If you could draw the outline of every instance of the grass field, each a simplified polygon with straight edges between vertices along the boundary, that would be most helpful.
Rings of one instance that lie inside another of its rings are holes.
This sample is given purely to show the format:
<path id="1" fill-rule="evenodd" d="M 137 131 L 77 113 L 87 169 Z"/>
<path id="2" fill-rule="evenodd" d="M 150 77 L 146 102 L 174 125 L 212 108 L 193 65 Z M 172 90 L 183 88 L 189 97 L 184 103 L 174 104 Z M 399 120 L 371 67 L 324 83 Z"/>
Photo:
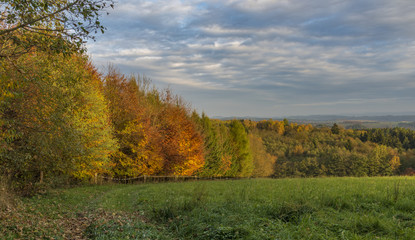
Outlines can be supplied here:
<path id="1" fill-rule="evenodd" d="M 0 239 L 195 239 L 415 239 L 415 178 L 402 177 L 386 178 L 328 178 L 306 179 L 263 179 L 169 183 L 132 185 L 87 186 L 68 189 L 53 190 L 44 195 L 17 201 L 14 210 L 1 210 L 0 215 Z"/>

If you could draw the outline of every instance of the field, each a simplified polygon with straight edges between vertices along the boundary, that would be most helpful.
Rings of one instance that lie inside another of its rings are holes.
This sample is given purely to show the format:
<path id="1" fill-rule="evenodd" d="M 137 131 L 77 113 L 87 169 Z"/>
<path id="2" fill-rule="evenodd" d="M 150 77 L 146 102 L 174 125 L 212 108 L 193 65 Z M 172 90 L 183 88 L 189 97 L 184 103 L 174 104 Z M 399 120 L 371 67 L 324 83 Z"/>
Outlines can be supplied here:
<path id="1" fill-rule="evenodd" d="M 87 186 L 65 189 L 52 190 L 43 195 L 17 200 L 14 205 L 14 209 L 0 211 L 0 239 L 189 239 L 415 239 L 415 177 L 385 177 L 383 178 L 325 178 L 303 179 L 261 179 L 148 184 Z"/>

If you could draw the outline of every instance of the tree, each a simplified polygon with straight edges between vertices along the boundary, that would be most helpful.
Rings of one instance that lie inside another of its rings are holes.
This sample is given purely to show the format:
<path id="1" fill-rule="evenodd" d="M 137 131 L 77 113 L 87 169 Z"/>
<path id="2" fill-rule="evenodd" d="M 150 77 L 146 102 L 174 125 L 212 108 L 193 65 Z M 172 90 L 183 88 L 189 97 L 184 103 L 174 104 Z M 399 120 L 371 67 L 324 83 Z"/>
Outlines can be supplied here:
<path id="1" fill-rule="evenodd" d="M 171 175 L 192 175 L 202 168 L 205 162 L 203 155 L 203 139 L 195 124 L 190 117 L 188 113 L 188 109 L 184 106 L 182 101 L 176 96 L 172 96 L 170 91 L 168 89 L 164 94 L 163 100 L 164 104 L 159 116 L 160 122 L 160 126 L 159 130 L 162 136 L 161 141 L 162 154 L 164 158 L 164 162 L 163 173 Z"/>
<path id="2" fill-rule="evenodd" d="M 216 176 L 220 175 L 220 171 L 222 163 L 221 158 L 222 154 L 220 146 L 218 143 L 218 139 L 217 132 L 212 123 L 210 119 L 203 113 L 201 118 L 198 121 L 201 126 L 204 138 L 204 145 L 205 163 L 203 167 L 200 171 L 199 175 L 204 176 Z"/>
<path id="3" fill-rule="evenodd" d="M 143 175 L 167 174 L 172 175 L 192 175 L 204 165 L 203 150 L 203 139 L 194 122 L 185 103 L 179 97 L 173 95 L 169 89 L 162 93 L 155 89 L 149 88 L 147 80 L 134 77 L 127 78 L 111 68 L 104 81 L 105 94 L 109 102 L 111 120 L 115 130 L 115 134 L 120 144 L 120 148 L 112 157 L 112 172 L 119 177 L 127 176 L 132 177 Z"/>
<path id="4" fill-rule="evenodd" d="M 94 38 L 91 33 L 99 31 L 104 32 L 105 29 L 99 20 L 101 14 L 106 8 L 114 6 L 114 0 L 45 0 L 41 1 L 29 0 L 0 0 L 0 58 L 12 58 L 32 51 L 36 48 L 39 51 L 47 51 L 51 50 L 55 52 L 64 53 L 72 52 L 82 49 L 84 40 L 90 38 Z"/>
<path id="5" fill-rule="evenodd" d="M 334 134 L 339 134 L 340 132 L 340 127 L 335 123 L 334 123 L 331 129 L 331 132 Z"/>
<path id="6" fill-rule="evenodd" d="M 225 123 L 219 120 L 212 120 L 208 118 L 204 113 L 198 122 L 201 126 L 204 139 L 204 150 L 205 162 L 204 166 L 200 170 L 198 174 L 201 176 L 223 176 L 230 170 L 233 151 L 229 132 L 229 128 L 225 124 Z"/>
<path id="7" fill-rule="evenodd" d="M 233 147 L 234 151 L 234 155 L 232 157 L 232 163 L 230 171 L 230 176 L 246 177 L 251 176 L 252 172 L 254 168 L 251 151 L 250 150 L 248 137 L 244 127 L 241 122 L 237 120 L 232 120 L 229 127 L 230 131 L 230 137 Z"/>
<path id="8" fill-rule="evenodd" d="M 364 154 L 358 153 L 353 151 L 349 157 L 349 167 L 348 172 L 349 170 L 349 175 L 352 176 L 361 177 L 366 176 L 369 174 L 368 163 L 368 157 Z"/>
<path id="9" fill-rule="evenodd" d="M 262 139 L 258 136 L 254 134 L 250 133 L 248 136 L 249 138 L 250 148 L 252 152 L 254 169 L 253 168 L 252 176 L 268 177 L 274 174 L 274 167 L 277 157 L 267 153 L 264 145 Z"/>
<path id="10" fill-rule="evenodd" d="M 3 77 L 0 88 L 6 92 L 7 101 L 1 102 L 0 107 L 0 135 L 6 136 L 5 145 L 5 151 L 0 152 L 0 168 L 16 182 L 20 183 L 24 186 L 28 186 L 47 177 L 49 181 L 58 176 L 84 178 L 89 178 L 101 172 L 105 171 L 108 163 L 108 156 L 111 151 L 115 150 L 116 144 L 112 137 L 112 130 L 108 117 L 107 106 L 101 91 L 101 83 L 97 72 L 88 61 L 87 57 L 80 55 L 74 55 L 69 58 L 65 58 L 60 55 L 48 55 L 38 51 L 35 55 L 26 55 L 19 58 L 19 68 L 26 72 L 25 76 L 17 71 L 9 70 L 15 68 L 10 66 L 1 72 Z"/>
<path id="11" fill-rule="evenodd" d="M 369 173 L 371 176 L 380 175 L 391 175 L 399 167 L 400 163 L 400 162 L 399 158 L 395 152 L 384 145 L 377 145 L 372 151 L 369 156 Z"/>
<path id="12" fill-rule="evenodd" d="M 108 74 L 104 77 L 104 89 L 105 95 L 109 103 L 109 110 L 111 122 L 120 145 L 118 151 L 111 156 L 112 167 L 111 171 L 118 177 L 136 177 L 142 175 L 149 175 L 158 174 L 162 171 L 164 162 L 161 151 L 161 133 L 158 128 L 158 123 L 159 110 L 153 110 L 155 102 L 153 94 L 147 91 L 148 81 L 144 78 L 132 76 L 129 79 L 110 66 Z"/>

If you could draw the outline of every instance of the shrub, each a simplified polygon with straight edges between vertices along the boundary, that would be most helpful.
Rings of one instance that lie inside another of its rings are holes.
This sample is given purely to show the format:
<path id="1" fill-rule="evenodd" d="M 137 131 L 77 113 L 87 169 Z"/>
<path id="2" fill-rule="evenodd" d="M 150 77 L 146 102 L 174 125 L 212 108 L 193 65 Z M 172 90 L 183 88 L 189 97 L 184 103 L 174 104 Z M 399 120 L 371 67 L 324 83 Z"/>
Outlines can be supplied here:
<path id="1" fill-rule="evenodd" d="M 10 209 L 15 205 L 15 196 L 11 190 L 9 186 L 9 184 L 6 178 L 1 176 L 0 177 L 0 211 Z"/>

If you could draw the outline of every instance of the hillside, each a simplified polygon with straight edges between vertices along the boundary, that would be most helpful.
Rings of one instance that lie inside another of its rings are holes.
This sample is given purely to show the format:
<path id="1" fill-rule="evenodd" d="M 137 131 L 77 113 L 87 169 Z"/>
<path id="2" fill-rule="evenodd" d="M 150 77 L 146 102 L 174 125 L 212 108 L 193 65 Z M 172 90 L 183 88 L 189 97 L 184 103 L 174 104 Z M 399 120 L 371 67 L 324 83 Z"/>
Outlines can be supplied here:
<path id="1" fill-rule="evenodd" d="M 164 239 L 259 239 L 350 239 L 410 239 L 415 235 L 414 200 L 415 179 L 406 177 L 389 177 L 387 178 L 328 178 L 306 179 L 258 179 L 231 181 L 209 181 L 157 184 L 88 186 L 50 191 L 48 194 L 20 200 L 13 210 L 0 211 L 0 238 L 5 239 Z"/>

